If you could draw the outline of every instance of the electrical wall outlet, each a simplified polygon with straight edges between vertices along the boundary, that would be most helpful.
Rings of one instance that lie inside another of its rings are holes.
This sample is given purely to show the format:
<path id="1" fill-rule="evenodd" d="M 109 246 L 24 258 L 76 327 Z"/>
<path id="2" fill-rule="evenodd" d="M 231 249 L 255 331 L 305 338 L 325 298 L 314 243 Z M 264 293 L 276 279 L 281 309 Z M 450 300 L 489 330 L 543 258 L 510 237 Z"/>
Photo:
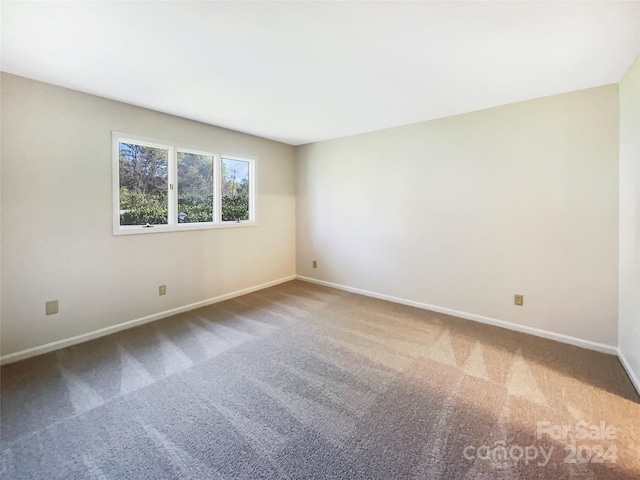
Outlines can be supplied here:
<path id="1" fill-rule="evenodd" d="M 314 260 L 313 259 L 312 266 L 314 269 L 317 268 L 317 262 L 318 261 Z"/>
<path id="2" fill-rule="evenodd" d="M 47 301 L 45 305 L 45 309 L 46 315 L 50 315 L 57 314 L 59 311 L 59 304 L 58 300 L 54 300 L 50 301 Z"/>
<path id="3" fill-rule="evenodd" d="M 514 304 L 518 306 L 523 306 L 523 295 L 516 294 L 515 296 L 514 294 Z"/>
<path id="4" fill-rule="evenodd" d="M 159 295 L 162 296 L 166 294 L 166 285 L 163 285 L 159 286 Z"/>

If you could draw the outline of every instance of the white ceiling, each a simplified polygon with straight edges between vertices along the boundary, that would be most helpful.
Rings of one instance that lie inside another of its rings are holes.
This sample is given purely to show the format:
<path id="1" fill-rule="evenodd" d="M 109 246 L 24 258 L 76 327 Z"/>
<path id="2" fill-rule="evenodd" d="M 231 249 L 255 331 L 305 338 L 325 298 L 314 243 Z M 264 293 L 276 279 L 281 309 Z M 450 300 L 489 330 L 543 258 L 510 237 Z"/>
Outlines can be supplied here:
<path id="1" fill-rule="evenodd" d="M 542 96 L 618 82 L 640 50 L 640 2 L 178 2 L 3 2 L 2 7 L 2 70 L 11 73 L 295 145 L 412 123 Z"/>

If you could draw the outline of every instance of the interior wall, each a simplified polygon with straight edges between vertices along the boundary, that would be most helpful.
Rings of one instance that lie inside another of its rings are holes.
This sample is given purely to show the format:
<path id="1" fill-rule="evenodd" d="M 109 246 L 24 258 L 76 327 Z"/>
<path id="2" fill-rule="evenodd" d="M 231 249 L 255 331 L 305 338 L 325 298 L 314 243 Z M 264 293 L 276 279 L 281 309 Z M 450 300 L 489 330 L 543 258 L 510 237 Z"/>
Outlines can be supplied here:
<path id="1" fill-rule="evenodd" d="M 300 275 L 381 294 L 509 322 L 615 347 L 617 343 L 618 285 L 618 85 L 610 85 L 513 104 L 457 116 L 302 146 L 298 148 L 297 271 Z M 514 294 L 524 294 L 524 307 L 514 306 Z"/>
<path id="2" fill-rule="evenodd" d="M 1 354 L 6 355 L 269 282 L 295 275 L 295 149 L 291 146 L 7 74 L 2 74 L 2 230 L 1 234 L 2 318 Z M 111 134 L 112 130 L 173 141 L 228 154 L 257 158 L 257 226 L 250 227 L 120 236 L 112 236 L 112 153 Z M 56 298 L 60 301 L 60 314 L 45 317 L 45 302 Z M 167 296 L 158 296 L 158 285 L 167 284 Z"/>
<path id="3" fill-rule="evenodd" d="M 638 56 L 620 83 L 620 241 L 619 312 L 619 348 L 625 359 L 627 367 L 635 378 L 636 387 L 640 389 L 640 56 Z"/>

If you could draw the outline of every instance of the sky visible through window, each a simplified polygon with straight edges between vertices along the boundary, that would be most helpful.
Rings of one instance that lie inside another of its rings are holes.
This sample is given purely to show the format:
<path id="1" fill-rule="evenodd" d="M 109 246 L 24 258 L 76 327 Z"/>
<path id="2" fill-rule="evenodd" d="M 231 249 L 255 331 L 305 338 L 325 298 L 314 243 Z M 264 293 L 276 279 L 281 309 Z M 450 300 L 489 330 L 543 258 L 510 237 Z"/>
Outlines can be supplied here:
<path id="1" fill-rule="evenodd" d="M 249 162 L 245 161 L 229 159 L 223 159 L 230 176 L 235 172 L 235 178 L 238 182 L 244 179 L 249 179 Z"/>

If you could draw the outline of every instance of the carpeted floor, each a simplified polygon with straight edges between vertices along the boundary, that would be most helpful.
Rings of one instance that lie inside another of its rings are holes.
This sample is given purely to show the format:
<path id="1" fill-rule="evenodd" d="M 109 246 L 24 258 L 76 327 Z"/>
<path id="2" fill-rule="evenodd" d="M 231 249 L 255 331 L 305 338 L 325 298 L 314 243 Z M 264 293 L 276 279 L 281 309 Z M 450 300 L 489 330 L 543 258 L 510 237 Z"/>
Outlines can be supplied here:
<path id="1" fill-rule="evenodd" d="M 370 479 L 547 478 L 640 479 L 640 400 L 616 357 L 455 318 L 295 281 L 1 368 L 1 419 L 2 479 L 233 479 L 266 478 Z"/>

